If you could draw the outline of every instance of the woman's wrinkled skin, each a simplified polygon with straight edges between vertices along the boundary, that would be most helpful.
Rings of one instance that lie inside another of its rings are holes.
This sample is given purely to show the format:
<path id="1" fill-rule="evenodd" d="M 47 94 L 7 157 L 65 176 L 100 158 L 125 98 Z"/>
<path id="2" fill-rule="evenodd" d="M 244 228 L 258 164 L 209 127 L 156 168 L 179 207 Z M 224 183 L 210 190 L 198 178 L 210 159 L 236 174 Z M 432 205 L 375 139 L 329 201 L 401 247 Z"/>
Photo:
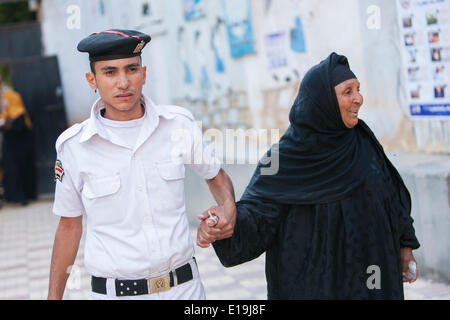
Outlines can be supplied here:
<path id="1" fill-rule="evenodd" d="M 363 103 L 363 97 L 360 93 L 360 82 L 356 79 L 350 79 L 341 83 L 335 87 L 335 90 L 339 106 L 342 119 L 346 127 L 350 129 L 354 127 L 358 124 L 358 114 L 361 107 Z"/>

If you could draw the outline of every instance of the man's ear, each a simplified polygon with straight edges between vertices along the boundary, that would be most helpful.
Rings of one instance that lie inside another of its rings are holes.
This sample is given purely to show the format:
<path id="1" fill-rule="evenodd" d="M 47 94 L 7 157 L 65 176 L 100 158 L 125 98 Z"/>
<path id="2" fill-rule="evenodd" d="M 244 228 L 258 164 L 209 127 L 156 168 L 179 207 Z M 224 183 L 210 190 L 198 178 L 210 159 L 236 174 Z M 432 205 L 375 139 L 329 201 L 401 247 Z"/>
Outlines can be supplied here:
<path id="1" fill-rule="evenodd" d="M 89 85 L 93 90 L 97 90 L 97 87 L 95 75 L 91 72 L 85 74 L 86 79 Z"/>

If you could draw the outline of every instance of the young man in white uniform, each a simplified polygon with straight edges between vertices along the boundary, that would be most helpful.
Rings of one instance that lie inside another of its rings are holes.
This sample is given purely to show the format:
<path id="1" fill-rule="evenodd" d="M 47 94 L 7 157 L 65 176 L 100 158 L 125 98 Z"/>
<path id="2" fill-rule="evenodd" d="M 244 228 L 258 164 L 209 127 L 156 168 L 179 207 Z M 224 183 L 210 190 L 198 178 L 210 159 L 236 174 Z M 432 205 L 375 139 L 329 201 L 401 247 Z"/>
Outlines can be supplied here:
<path id="1" fill-rule="evenodd" d="M 53 212 L 61 218 L 56 232 L 52 257 L 48 299 L 62 299 L 70 267 L 74 264 L 82 232 L 82 216 L 86 217 L 85 267 L 92 277 L 91 299 L 206 299 L 194 255 L 194 248 L 185 211 L 184 186 L 185 164 L 206 180 L 211 192 L 221 209 L 214 213 L 219 217 L 216 232 L 225 237 L 232 235 L 235 219 L 234 191 L 231 181 L 212 154 L 203 147 L 202 134 L 190 112 L 180 107 L 156 105 L 141 93 L 146 79 L 146 67 L 141 66 L 141 51 L 150 40 L 150 36 L 131 30 L 109 30 L 89 36 L 78 44 L 78 51 L 89 53 L 92 72 L 86 74 L 86 79 L 93 90 L 98 90 L 101 97 L 94 105 L 89 119 L 66 130 L 56 141 L 57 159 L 55 167 L 56 190 Z"/>

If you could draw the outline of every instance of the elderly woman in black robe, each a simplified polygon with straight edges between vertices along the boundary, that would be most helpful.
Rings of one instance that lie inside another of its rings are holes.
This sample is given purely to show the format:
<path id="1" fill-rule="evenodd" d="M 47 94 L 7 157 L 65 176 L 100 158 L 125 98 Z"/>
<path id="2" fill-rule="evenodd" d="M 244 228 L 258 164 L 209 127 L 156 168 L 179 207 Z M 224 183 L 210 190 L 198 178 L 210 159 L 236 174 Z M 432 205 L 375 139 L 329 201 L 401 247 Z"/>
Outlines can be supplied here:
<path id="1" fill-rule="evenodd" d="M 382 147 L 370 129 L 357 115 L 364 101 L 359 92 L 359 82 L 351 70 L 346 57 L 333 53 L 328 58 L 310 70 L 303 79 L 298 96 L 290 113 L 290 126 L 278 144 L 268 151 L 267 158 L 260 161 L 254 174 L 240 201 L 236 203 L 236 212 L 232 238 L 219 240 L 223 231 L 208 225 L 206 212 L 198 217 L 203 221 L 198 228 L 197 245 L 206 247 L 212 242 L 217 255 L 224 267 L 231 267 L 254 259 L 266 252 L 266 275 L 268 287 L 268 299 L 404 299 L 403 282 L 415 282 L 418 272 L 410 279 L 406 277 L 409 262 L 415 262 L 412 251 L 420 246 L 416 237 L 411 216 L 411 197 L 399 174 L 385 154 Z M 274 156 L 279 156 L 279 172 L 274 175 L 262 175 L 261 171 Z M 228 214 L 219 207 L 209 209 L 220 218 Z"/>

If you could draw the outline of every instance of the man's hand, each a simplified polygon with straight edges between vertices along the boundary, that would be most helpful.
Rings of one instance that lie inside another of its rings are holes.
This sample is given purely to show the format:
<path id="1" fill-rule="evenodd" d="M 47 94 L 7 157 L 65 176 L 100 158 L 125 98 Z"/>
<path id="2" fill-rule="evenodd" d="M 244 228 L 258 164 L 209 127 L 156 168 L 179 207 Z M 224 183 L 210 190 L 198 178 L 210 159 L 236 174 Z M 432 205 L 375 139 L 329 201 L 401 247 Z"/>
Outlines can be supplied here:
<path id="1" fill-rule="evenodd" d="M 197 245 L 200 247 L 205 248 L 209 247 L 211 243 L 217 240 L 225 239 L 231 237 L 233 233 L 236 220 L 236 207 L 234 202 L 232 203 L 228 202 L 221 206 L 214 206 L 202 213 L 198 218 L 201 222 L 198 229 L 197 236 Z M 217 225 L 214 225 L 214 222 L 209 219 L 210 215 L 209 215 L 208 211 L 213 215 L 217 216 L 218 220 Z"/>
<path id="2" fill-rule="evenodd" d="M 411 261 L 416 262 L 413 255 L 412 250 L 411 248 L 401 248 L 401 252 L 402 270 L 403 282 L 407 282 L 412 283 L 416 281 L 418 277 L 418 268 L 415 273 L 415 277 L 412 279 L 410 279 L 406 277 L 408 270 L 408 266 Z"/>

